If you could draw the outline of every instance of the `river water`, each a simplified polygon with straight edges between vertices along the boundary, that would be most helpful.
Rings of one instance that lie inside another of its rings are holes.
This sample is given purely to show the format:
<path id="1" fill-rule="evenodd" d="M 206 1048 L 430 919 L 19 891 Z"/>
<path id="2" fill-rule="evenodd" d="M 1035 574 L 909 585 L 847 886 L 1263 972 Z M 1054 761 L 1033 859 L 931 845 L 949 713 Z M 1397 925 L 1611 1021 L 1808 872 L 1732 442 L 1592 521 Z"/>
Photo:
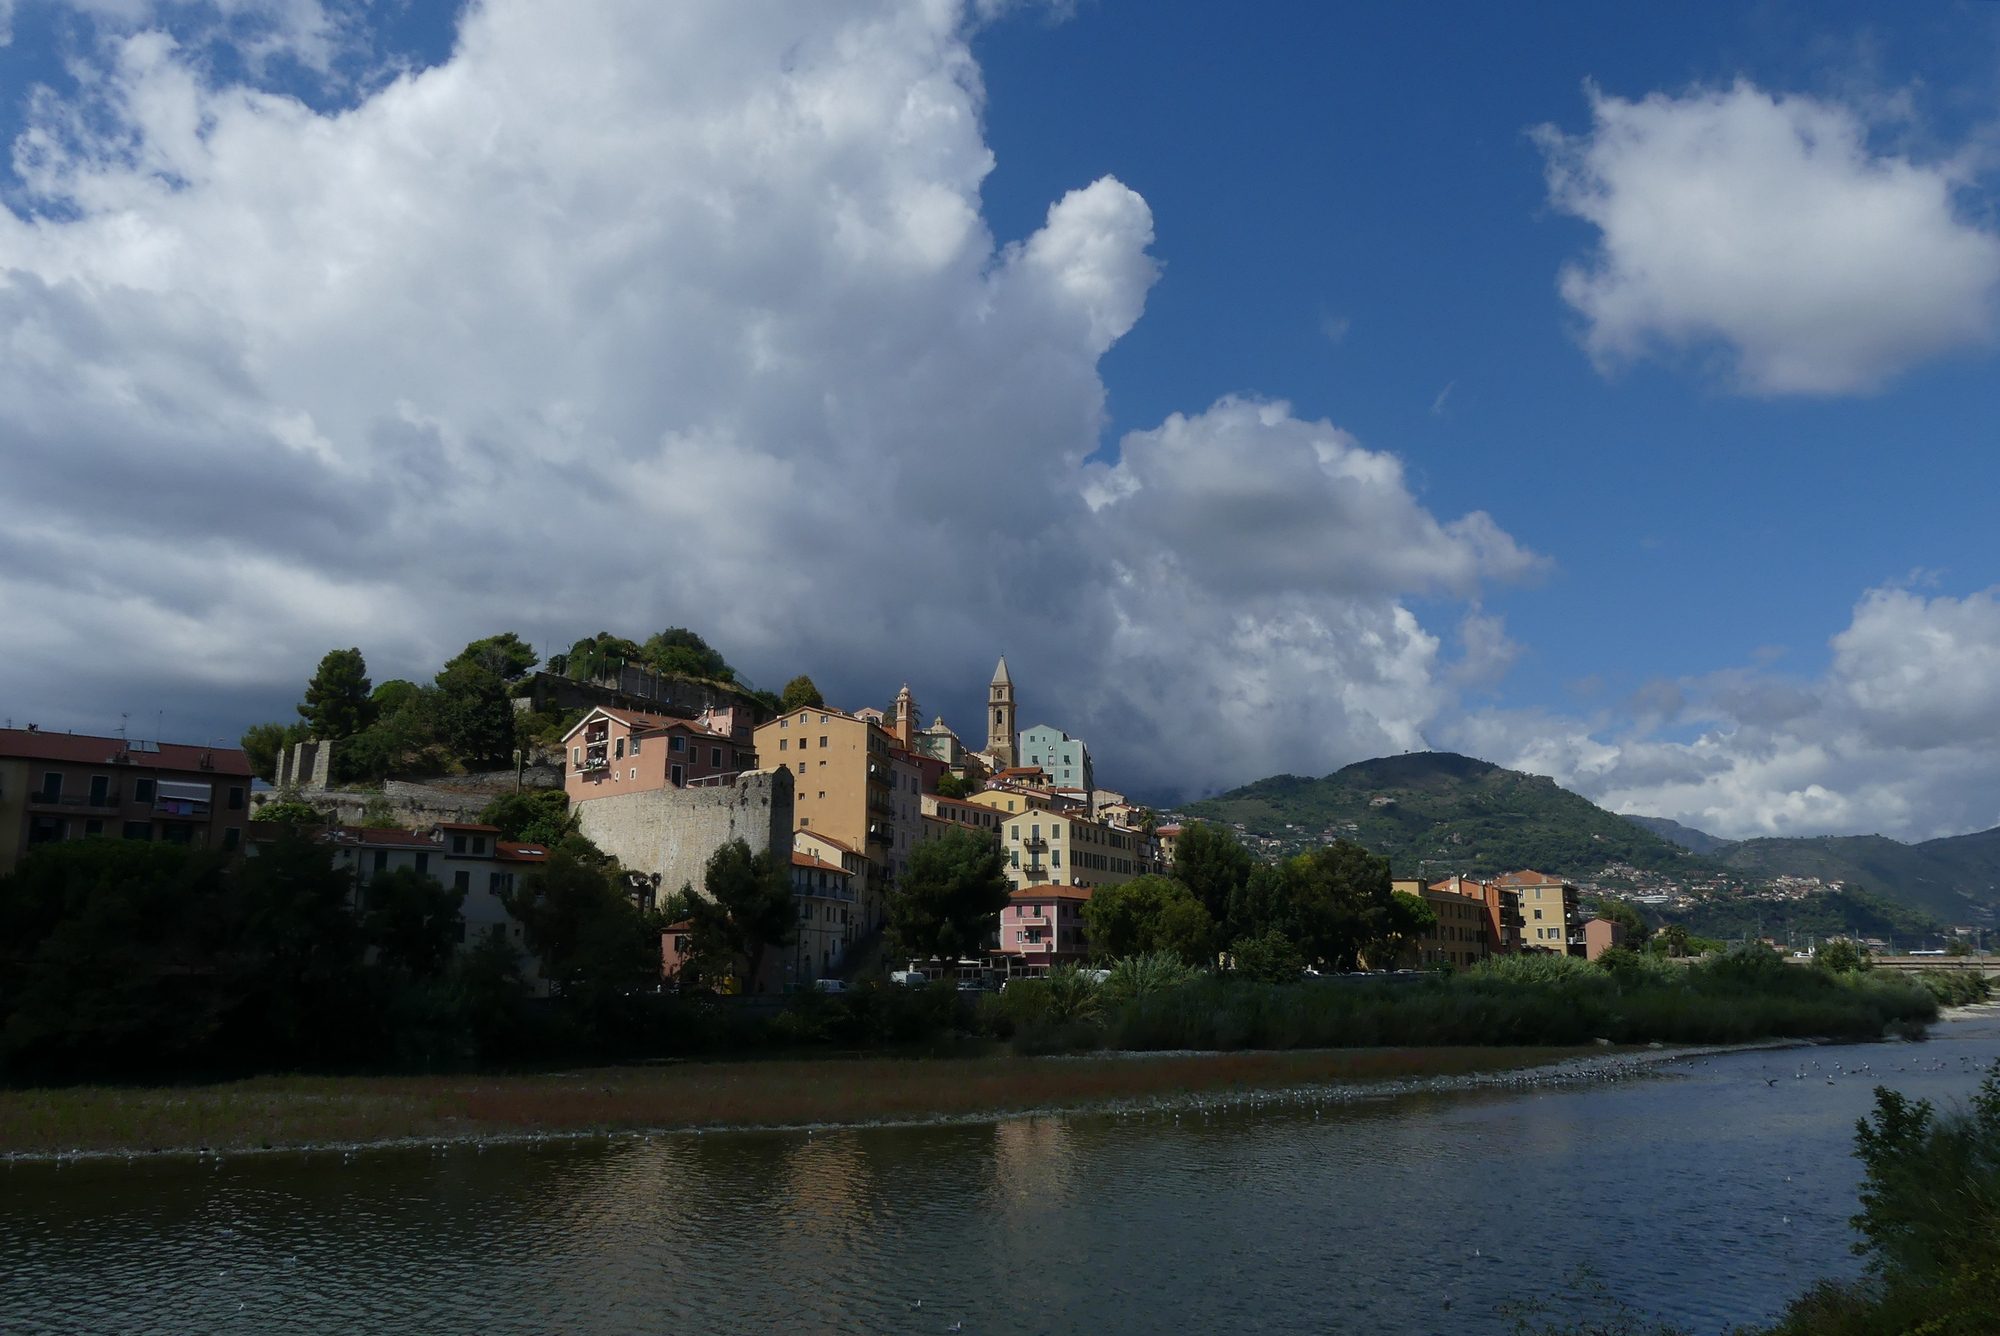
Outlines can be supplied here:
<path id="1" fill-rule="evenodd" d="M 950 1332 L 980 1333 L 1227 1332 L 1503 1333 L 1514 1329 L 1506 1302 L 1542 1301 L 1552 1317 L 1589 1313 L 1600 1288 L 1644 1314 L 1708 1333 L 1772 1316 L 1816 1278 L 1859 1274 L 1848 1248 L 1859 1168 L 1849 1152 L 1877 1082 L 1942 1103 L 1970 1095 L 1984 1064 L 2000 1056 L 2000 1018 L 1981 1014 L 1939 1024 L 1930 1042 L 1767 1050 L 1684 1060 L 1642 1079 L 1335 1103 L 1321 1101 L 1027 1118 L 942 1127 L 690 1135 L 497 1147 L 45 1165 L 0 1169 L 0 1332 Z"/>

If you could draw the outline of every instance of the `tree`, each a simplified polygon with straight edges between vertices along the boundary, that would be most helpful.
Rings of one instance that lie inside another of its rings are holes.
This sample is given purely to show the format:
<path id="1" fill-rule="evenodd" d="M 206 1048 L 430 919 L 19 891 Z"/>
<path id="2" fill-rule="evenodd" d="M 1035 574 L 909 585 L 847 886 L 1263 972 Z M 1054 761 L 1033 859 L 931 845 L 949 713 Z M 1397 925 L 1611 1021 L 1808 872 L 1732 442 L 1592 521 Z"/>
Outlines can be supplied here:
<path id="1" fill-rule="evenodd" d="M 558 788 L 506 794 L 495 799 L 478 815 L 480 823 L 498 827 L 501 838 L 553 847 L 576 832 L 577 817 L 570 811 L 567 794 Z"/>
<path id="2" fill-rule="evenodd" d="M 324 1063 L 362 1057 L 379 1042 L 379 1024 L 364 967 L 365 938 L 354 910 L 352 875 L 334 865 L 332 849 L 295 826 L 243 861 L 233 880 L 219 935 L 226 944 L 219 965 L 233 1004 L 230 1030 L 239 1051 L 265 1061 L 288 1056 Z"/>
<path id="3" fill-rule="evenodd" d="M 686 628 L 670 627 L 649 638 L 641 651 L 645 660 L 659 672 L 731 683 L 735 681 L 735 672 L 721 655 L 698 634 Z"/>
<path id="4" fill-rule="evenodd" d="M 588 681 L 606 677 L 616 673 L 618 669 L 641 658 L 641 647 L 630 640 L 615 636 L 607 631 L 579 640 L 562 659 L 566 675 L 574 679 Z"/>
<path id="5" fill-rule="evenodd" d="M 1290 936 L 1309 963 L 1324 964 L 1340 970 L 1353 970 L 1364 950 L 1381 950 L 1405 931 L 1401 913 L 1393 898 L 1389 861 L 1349 841 L 1341 840 L 1286 861 L 1281 867 L 1285 897 L 1284 916 L 1290 920 Z"/>
<path id="6" fill-rule="evenodd" d="M 464 927 L 461 910 L 465 892 L 444 888 L 439 882 L 410 868 L 400 868 L 376 875 L 364 892 L 363 932 L 379 963 L 409 978 L 424 982 L 442 977 L 451 961 Z"/>
<path id="7" fill-rule="evenodd" d="M 1217 923 L 1228 922 L 1233 934 L 1245 926 L 1229 920 L 1232 902 L 1240 899 L 1257 861 L 1229 833 L 1207 822 L 1188 822 L 1176 842 L 1172 875 L 1189 888 Z"/>
<path id="8" fill-rule="evenodd" d="M 757 987 L 767 951 L 788 945 L 796 931 L 797 917 L 789 881 L 789 854 L 783 867 L 768 849 L 753 854 L 746 842 L 737 838 L 715 850 L 704 869 L 705 898 L 694 899 L 687 907 L 691 924 L 690 956 L 695 977 L 711 980 L 732 971 L 737 960 L 745 962 L 747 986 Z"/>
<path id="9" fill-rule="evenodd" d="M 365 661 L 359 648 L 329 651 L 322 659 L 298 708 L 300 716 L 310 728 L 313 736 L 323 740 L 337 740 L 350 737 L 372 724 L 374 716 Z"/>
<path id="10" fill-rule="evenodd" d="M 587 1015 L 599 1015 L 630 991 L 656 983 L 660 971 L 659 940 L 650 936 L 641 915 L 604 870 L 578 859 L 565 850 L 555 850 L 539 870 L 500 898 L 510 914 L 521 924 L 526 945 L 539 961 L 553 992 Z"/>
<path id="11" fill-rule="evenodd" d="M 500 674 L 471 661 L 456 661 L 438 675 L 436 709 L 438 733 L 455 758 L 469 768 L 489 768 L 507 765 L 514 744 L 514 712 L 506 680 Z"/>
<path id="12" fill-rule="evenodd" d="M 444 666 L 448 669 L 459 664 L 470 664 L 495 674 L 510 684 L 519 680 L 535 667 L 540 658 L 536 651 L 515 633 L 510 631 L 470 642 L 462 651 Z"/>
<path id="13" fill-rule="evenodd" d="M 936 791 L 939 796 L 959 800 L 967 798 L 979 790 L 979 784 L 969 778 L 948 772 L 940 776 L 936 784 Z"/>
<path id="14" fill-rule="evenodd" d="M 273 800 L 256 809 L 257 820 L 296 826 L 316 826 L 333 824 L 330 814 L 316 809 L 299 799 L 295 790 L 286 790 Z"/>
<path id="15" fill-rule="evenodd" d="M 1596 903 L 1594 909 L 1596 916 L 1620 925 L 1624 930 L 1624 939 L 1627 944 L 1636 947 L 1643 946 L 1652 935 L 1652 928 L 1638 909 L 1628 902 L 1610 897 L 1602 897 Z"/>
<path id="16" fill-rule="evenodd" d="M 1254 936 L 1239 939 L 1229 948 L 1235 971 L 1239 976 L 1254 982 L 1273 984 L 1295 983 L 1300 979 L 1304 966 L 1304 961 L 1295 945 L 1283 934 L 1273 930 Z"/>
<path id="17" fill-rule="evenodd" d="M 1417 895 L 1402 891 L 1393 891 L 1392 905 L 1381 941 L 1380 957 L 1383 965 L 1395 965 L 1405 960 L 1418 940 L 1434 931 L 1439 920 L 1434 907 Z"/>
<path id="18" fill-rule="evenodd" d="M 1083 910 L 1092 953 L 1111 960 L 1165 952 L 1186 963 L 1212 962 L 1215 922 L 1189 889 L 1176 880 L 1160 876 L 1142 876 L 1121 884 L 1096 888 Z"/>
<path id="19" fill-rule="evenodd" d="M 275 783 L 281 756 L 293 743 L 304 740 L 311 732 L 302 720 L 289 723 L 273 722 L 254 725 L 245 731 L 239 741 L 253 774 L 268 782 Z"/>
<path id="20" fill-rule="evenodd" d="M 999 915 L 1007 904 L 1010 890 L 1003 851 L 990 836 L 967 829 L 953 829 L 937 840 L 920 844 L 911 854 L 903 877 L 889 898 L 889 932 L 898 952 L 911 958 L 952 960 L 981 951 L 997 930 Z"/>
<path id="21" fill-rule="evenodd" d="M 810 677 L 802 674 L 793 678 L 786 683 L 780 698 L 780 712 L 785 713 L 802 708 L 817 708 L 825 706 L 824 698 Z"/>
<path id="22" fill-rule="evenodd" d="M 1841 937 L 1821 943 L 1814 952 L 1813 963 L 1820 968 L 1836 973 L 1861 971 L 1873 968 L 1866 949 L 1849 938 Z"/>

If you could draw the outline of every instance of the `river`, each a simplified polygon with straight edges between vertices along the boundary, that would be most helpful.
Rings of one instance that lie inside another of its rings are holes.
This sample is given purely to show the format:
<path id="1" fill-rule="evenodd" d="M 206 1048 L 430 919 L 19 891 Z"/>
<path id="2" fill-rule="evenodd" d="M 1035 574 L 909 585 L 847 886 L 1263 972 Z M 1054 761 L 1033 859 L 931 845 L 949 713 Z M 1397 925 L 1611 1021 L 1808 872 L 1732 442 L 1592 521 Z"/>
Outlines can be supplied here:
<path id="1" fill-rule="evenodd" d="M 1939 1024 L 1931 1041 L 1737 1052 L 1675 1063 L 1644 1079 L 1335 1103 L 1321 1101 L 1025 1118 L 955 1126 L 690 1135 L 493 1147 L 17 1165 L 0 1171 L 0 1332 L 950 1332 L 980 1333 L 1227 1332 L 1505 1333 L 1514 1326 L 1501 1304 L 1529 1300 L 1575 1316 L 1598 1285 L 1642 1312 L 1705 1333 L 1771 1317 L 1816 1278 L 1859 1273 L 1848 1247 L 1858 1174 L 1851 1140 L 1879 1082 L 1942 1103 L 1970 1095 L 1985 1063 L 2000 1057 L 2000 1016 L 1970 1015 Z"/>

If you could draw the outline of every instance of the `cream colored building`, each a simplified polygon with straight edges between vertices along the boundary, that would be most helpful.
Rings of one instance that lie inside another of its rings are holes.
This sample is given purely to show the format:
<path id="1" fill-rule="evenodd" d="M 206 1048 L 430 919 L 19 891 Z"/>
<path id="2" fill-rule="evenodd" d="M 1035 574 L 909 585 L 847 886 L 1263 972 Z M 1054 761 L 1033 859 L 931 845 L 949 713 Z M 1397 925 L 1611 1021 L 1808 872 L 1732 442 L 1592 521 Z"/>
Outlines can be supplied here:
<path id="1" fill-rule="evenodd" d="M 992 805 L 974 802 L 969 799 L 954 799 L 931 793 L 920 795 L 922 813 L 927 817 L 956 826 L 980 830 L 996 836 L 1004 815 Z"/>
<path id="2" fill-rule="evenodd" d="M 1561 879 L 1529 870 L 1500 875 L 1495 880 L 1496 886 L 1518 893 L 1521 919 L 1521 945 L 1524 950 L 1537 950 L 1581 956 L 1585 955 L 1586 946 L 1582 931 L 1577 886 Z"/>
<path id="3" fill-rule="evenodd" d="M 1096 887 L 1122 883 L 1147 872 L 1140 836 L 1077 815 L 1033 810 L 1010 816 L 999 832 L 1011 885 L 1017 890 L 1054 886 Z"/>

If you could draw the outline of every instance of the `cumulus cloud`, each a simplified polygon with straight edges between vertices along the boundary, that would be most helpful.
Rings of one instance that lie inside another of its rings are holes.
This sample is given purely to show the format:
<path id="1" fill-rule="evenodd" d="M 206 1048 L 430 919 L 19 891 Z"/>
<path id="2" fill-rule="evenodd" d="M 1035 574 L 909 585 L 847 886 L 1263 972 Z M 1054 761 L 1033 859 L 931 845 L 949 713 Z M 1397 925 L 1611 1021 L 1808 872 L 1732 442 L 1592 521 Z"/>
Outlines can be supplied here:
<path id="1" fill-rule="evenodd" d="M 1643 703 L 1581 719 L 1501 709 L 1474 713 L 1446 728 L 1455 744 L 1498 762 L 1549 775 L 1614 810 L 1669 817 L 1725 837 L 1879 832 L 1907 840 L 2000 826 L 2000 671 L 2000 589 L 1926 598 L 1900 586 L 1871 589 L 1858 601 L 1848 625 L 1831 638 L 1831 665 L 1816 679 L 1794 679 L 1753 666 L 1682 681 L 1657 684 Z"/>
<path id="2" fill-rule="evenodd" d="M 0 216 L 0 439 L 10 443 L 10 486 L 0 494 L 0 599 L 17 621 L 0 673 L 9 711 L 85 727 L 162 700 L 227 732 L 283 709 L 325 648 L 361 644 L 378 678 L 424 672 L 473 636 L 511 627 L 551 648 L 598 629 L 695 625 L 762 681 L 804 669 L 856 706 L 911 680 L 931 707 L 974 698 L 1001 649 L 1022 683 L 1024 710 L 1090 738 L 1108 778 L 1140 787 L 1313 768 L 1420 741 L 1447 698 L 1437 640 L 1404 604 L 1409 596 L 1469 597 L 1483 582 L 1531 577 L 1542 565 L 1483 513 L 1440 521 L 1411 492 L 1396 460 L 1276 404 L 1232 399 L 1126 439 L 1117 465 L 1090 467 L 1106 412 L 1097 359 L 1140 318 L 1157 275 L 1151 209 L 1114 177 L 1077 184 L 1026 238 L 994 238 L 978 198 L 992 165 L 969 29 L 985 8 L 923 0 L 744 5 L 494 0 L 467 9 L 452 57 L 323 113 L 269 90 L 225 84 L 136 1 L 75 98 L 38 95 L 16 152 L 19 207 Z"/>
<path id="3" fill-rule="evenodd" d="M 1964 177 L 1952 162 L 1923 163 L 1873 150 L 1864 118 L 1842 104 L 1737 86 L 1630 101 L 1589 89 L 1593 127 L 1577 136 L 1543 125 L 1534 134 L 1545 154 L 1551 205 L 1593 225 L 1600 235 L 1593 253 L 1561 270 L 1560 294 L 1585 319 L 1584 344 L 1601 366 L 1611 367 L 1657 351 L 1725 349 L 1740 389 L 1757 394 L 1837 394 L 1872 390 L 1915 363 L 1990 340 L 2000 272 L 2000 238 L 1967 220 L 1956 202 Z"/>

